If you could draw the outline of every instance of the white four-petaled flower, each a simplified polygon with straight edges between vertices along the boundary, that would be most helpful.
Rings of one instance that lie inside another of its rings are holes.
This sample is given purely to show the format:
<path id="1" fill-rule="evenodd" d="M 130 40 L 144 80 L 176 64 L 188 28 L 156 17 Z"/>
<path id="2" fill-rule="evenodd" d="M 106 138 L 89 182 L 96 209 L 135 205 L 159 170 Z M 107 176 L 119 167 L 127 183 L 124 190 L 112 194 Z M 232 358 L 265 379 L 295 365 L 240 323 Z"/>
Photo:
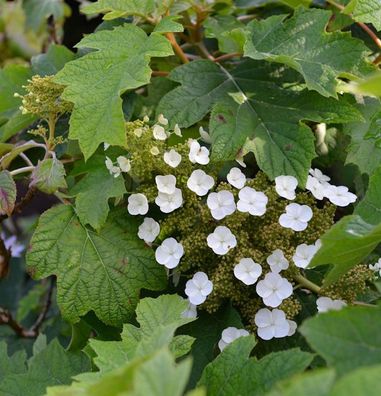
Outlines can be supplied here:
<path id="1" fill-rule="evenodd" d="M 234 187 L 238 189 L 239 189 L 243 188 L 246 182 L 246 177 L 242 171 L 238 168 L 237 167 L 233 167 L 229 172 L 227 175 L 227 181 Z"/>
<path id="2" fill-rule="evenodd" d="M 273 253 L 269 256 L 268 256 L 266 260 L 271 269 L 272 273 L 278 273 L 288 268 L 289 267 L 289 263 L 287 259 L 286 259 L 282 250 L 281 249 L 277 249 L 273 251 Z"/>
<path id="3" fill-rule="evenodd" d="M 205 147 L 201 146 L 196 140 L 191 140 L 190 143 L 189 160 L 193 163 L 197 163 L 203 165 L 205 165 L 209 163 L 209 150 Z"/>
<path id="4" fill-rule="evenodd" d="M 239 200 L 237 204 L 237 209 L 242 212 L 247 212 L 254 216 L 262 216 L 266 211 L 266 206 L 268 201 L 268 197 L 262 192 L 258 192 L 254 189 L 250 187 L 243 187 L 239 192 Z"/>
<path id="5" fill-rule="evenodd" d="M 298 183 L 297 179 L 293 176 L 287 176 L 283 175 L 275 178 L 275 189 L 279 196 L 291 200 L 295 199 L 296 195 L 295 191 L 297 187 Z"/>
<path id="6" fill-rule="evenodd" d="M 213 283 L 208 279 L 207 275 L 203 272 L 196 272 L 192 279 L 188 280 L 186 283 L 185 293 L 188 297 L 191 304 L 196 305 L 196 306 L 201 304 L 205 301 L 207 296 L 212 292 L 213 288 Z"/>
<path id="7" fill-rule="evenodd" d="M 222 331 L 221 338 L 219 342 L 218 341 L 218 346 L 221 352 L 222 352 L 225 347 L 237 339 L 244 336 L 248 336 L 249 334 L 248 330 L 243 329 L 239 329 L 235 327 L 228 327 Z"/>
<path id="8" fill-rule="evenodd" d="M 316 253 L 320 247 L 319 243 L 317 244 L 312 245 L 308 245 L 303 243 L 297 246 L 295 252 L 293 256 L 293 261 L 296 266 L 300 268 L 307 268 L 307 267 Z"/>
<path id="9" fill-rule="evenodd" d="M 343 207 L 347 206 L 352 203 L 353 203 L 357 200 L 357 196 L 349 191 L 347 187 L 343 186 L 336 186 L 330 185 L 325 188 L 325 195 L 330 201 L 332 203 L 337 206 Z"/>
<path id="10" fill-rule="evenodd" d="M 233 248 L 237 245 L 237 241 L 235 236 L 234 236 L 229 228 L 225 226 L 217 226 L 213 233 L 209 234 L 207 238 L 207 243 L 209 247 L 213 250 L 213 252 L 219 255 L 225 255 L 229 250 Z"/>
<path id="11" fill-rule="evenodd" d="M 184 250 L 182 244 L 178 242 L 172 237 L 164 240 L 160 246 L 156 249 L 155 254 L 156 261 L 160 264 L 165 266 L 166 268 L 171 269 L 175 268 L 179 264 L 180 260 L 184 253 Z"/>
<path id="12" fill-rule="evenodd" d="M 289 228 L 295 231 L 302 231 L 306 229 L 308 225 L 308 223 L 311 219 L 313 215 L 312 209 L 306 205 L 300 205 L 296 203 L 293 203 L 286 206 L 286 213 L 282 214 L 279 218 L 279 222 L 282 227 Z"/>
<path id="13" fill-rule="evenodd" d="M 214 181 L 213 177 L 206 174 L 203 170 L 198 169 L 193 171 L 188 180 L 187 183 L 188 188 L 195 193 L 200 196 L 205 196 L 213 186 L 214 185 Z"/>
<path id="14" fill-rule="evenodd" d="M 270 272 L 265 275 L 264 279 L 258 282 L 256 288 L 257 293 L 263 300 L 266 305 L 274 308 L 279 306 L 283 300 L 291 296 L 293 291 L 292 284 L 286 279 L 281 277 L 279 274 Z"/>
<path id="15" fill-rule="evenodd" d="M 234 212 L 236 208 L 236 205 L 234 199 L 234 195 L 230 191 L 222 190 L 222 191 L 210 193 L 207 199 L 207 205 L 211 211 L 212 217 L 217 220 L 220 220 Z"/>
<path id="16" fill-rule="evenodd" d="M 148 201 L 145 195 L 141 193 L 137 193 L 135 194 L 131 194 L 128 198 L 128 208 L 127 206 L 128 212 L 132 215 L 143 215 L 147 213 L 149 208 Z"/>
<path id="17" fill-rule="evenodd" d="M 138 237 L 143 240 L 147 243 L 152 243 L 160 233 L 160 224 L 153 219 L 148 217 L 146 217 L 141 225 L 139 226 L 138 231 Z"/>
<path id="18" fill-rule="evenodd" d="M 338 299 L 334 300 L 328 297 L 320 297 L 316 300 L 317 308 L 319 313 L 326 312 L 334 310 L 339 310 L 343 308 L 347 304 L 343 301 Z"/>
<path id="19" fill-rule="evenodd" d="M 163 175 L 159 175 L 155 177 L 155 179 L 158 191 L 162 193 L 168 194 L 172 194 L 175 192 L 176 188 L 176 177 L 172 175 L 168 175 L 162 176 Z"/>
<path id="20" fill-rule="evenodd" d="M 176 150 L 172 149 L 166 152 L 165 152 L 163 157 L 166 164 L 173 168 L 176 168 L 180 163 L 182 158 L 181 156 Z"/>
<path id="21" fill-rule="evenodd" d="M 284 312 L 278 309 L 271 310 L 264 308 L 258 311 L 255 316 L 255 323 L 257 326 L 257 332 L 259 337 L 265 340 L 269 340 L 273 338 L 280 338 L 285 337 L 289 334 L 290 330 L 290 325 L 288 321 Z"/>
<path id="22" fill-rule="evenodd" d="M 175 188 L 175 189 L 174 193 L 170 194 L 159 192 L 157 198 L 156 196 L 155 202 L 160 208 L 160 210 L 164 213 L 169 213 L 179 208 L 182 204 L 183 203 L 182 192 L 179 188 Z"/>
<path id="23" fill-rule="evenodd" d="M 167 139 L 167 134 L 163 126 L 157 124 L 153 126 L 153 135 L 156 140 L 162 140 L 162 141 Z"/>
<path id="24" fill-rule="evenodd" d="M 238 264 L 234 268 L 234 273 L 235 277 L 247 285 L 253 285 L 258 279 L 262 272 L 262 268 L 260 264 L 256 263 L 253 259 L 249 258 L 242 258 Z"/>

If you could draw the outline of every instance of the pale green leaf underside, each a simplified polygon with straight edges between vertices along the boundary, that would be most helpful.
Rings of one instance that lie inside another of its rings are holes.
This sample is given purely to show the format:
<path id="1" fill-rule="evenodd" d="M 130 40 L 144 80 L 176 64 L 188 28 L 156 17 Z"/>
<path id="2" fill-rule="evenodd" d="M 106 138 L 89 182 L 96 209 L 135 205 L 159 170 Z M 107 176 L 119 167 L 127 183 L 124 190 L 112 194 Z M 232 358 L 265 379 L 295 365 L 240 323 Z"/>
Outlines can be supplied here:
<path id="1" fill-rule="evenodd" d="M 177 123 L 181 126 L 187 127 L 199 121 L 211 110 L 210 129 L 212 140 L 212 151 L 214 159 L 219 160 L 233 159 L 249 137 L 254 140 L 248 145 L 248 149 L 254 152 L 259 166 L 271 179 L 282 174 L 295 175 L 303 186 L 312 160 L 315 155 L 313 136 L 308 127 L 300 123 L 301 119 L 319 122 L 347 122 L 363 119 L 355 108 L 343 100 L 324 98 L 317 94 L 306 90 L 298 91 L 283 88 L 279 85 L 282 81 L 281 77 L 289 72 L 263 62 L 249 61 L 245 62 L 233 71 L 229 71 L 208 60 L 199 60 L 177 68 L 171 73 L 170 79 L 182 84 L 164 96 L 160 103 L 157 111 L 164 114 L 173 124 Z M 232 94 L 237 94 L 243 98 L 248 98 L 239 103 L 231 98 Z"/>
<path id="2" fill-rule="evenodd" d="M 331 15 L 329 11 L 314 9 L 297 8 L 293 17 L 286 19 L 286 15 L 273 16 L 261 21 L 254 21 L 250 23 L 244 51 L 244 55 L 254 59 L 282 63 L 287 65 L 302 74 L 309 89 L 315 90 L 324 96 L 336 96 L 337 77 L 343 76 L 355 78 L 363 75 L 364 71 L 371 70 L 370 66 L 364 60 L 367 50 L 364 44 L 359 40 L 352 38 L 349 33 L 335 32 L 326 34 L 325 29 Z"/>
<path id="3" fill-rule="evenodd" d="M 106 324 L 119 325 L 129 319 L 133 313 L 139 297 L 139 292 L 141 288 L 157 290 L 165 286 L 165 274 L 162 267 L 155 262 L 152 250 L 148 248 L 137 237 L 137 227 L 134 220 L 125 214 L 118 211 L 111 213 L 106 223 L 100 232 L 96 233 L 84 227 L 70 206 L 60 205 L 49 210 L 40 217 L 40 221 L 31 241 L 31 246 L 27 255 L 27 261 L 28 269 L 37 280 L 52 275 L 57 275 L 57 300 L 64 318 L 72 322 L 77 322 L 79 318 L 91 310 Z"/>
<path id="4" fill-rule="evenodd" d="M 149 36 L 141 29 L 135 25 L 127 24 L 110 31 L 99 31 L 84 38 L 76 47 L 81 48 L 89 48 L 97 50 L 67 64 L 55 77 L 55 81 L 67 86 L 63 94 L 65 99 L 74 103 L 74 108 L 70 120 L 69 138 L 78 139 L 82 151 L 86 159 L 92 155 L 100 143 L 105 142 L 112 145 L 125 145 L 126 139 L 121 94 L 127 90 L 136 88 L 149 83 L 151 74 L 149 63 L 151 57 L 163 57 L 172 55 L 172 49 L 168 40 L 155 32 Z"/>

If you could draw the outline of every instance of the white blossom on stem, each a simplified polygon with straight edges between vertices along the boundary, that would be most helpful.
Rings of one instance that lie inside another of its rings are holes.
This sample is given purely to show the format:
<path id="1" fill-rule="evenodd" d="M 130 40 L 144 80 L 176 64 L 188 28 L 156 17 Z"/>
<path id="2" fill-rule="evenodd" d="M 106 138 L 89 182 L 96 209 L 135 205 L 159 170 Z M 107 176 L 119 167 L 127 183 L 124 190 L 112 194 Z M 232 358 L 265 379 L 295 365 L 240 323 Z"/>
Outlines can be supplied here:
<path id="1" fill-rule="evenodd" d="M 201 304 L 205 301 L 207 296 L 212 292 L 213 288 L 213 283 L 209 280 L 207 275 L 203 272 L 196 272 L 192 279 L 188 280 L 186 284 L 185 293 L 188 297 L 191 304 L 196 305 L 196 306 Z"/>

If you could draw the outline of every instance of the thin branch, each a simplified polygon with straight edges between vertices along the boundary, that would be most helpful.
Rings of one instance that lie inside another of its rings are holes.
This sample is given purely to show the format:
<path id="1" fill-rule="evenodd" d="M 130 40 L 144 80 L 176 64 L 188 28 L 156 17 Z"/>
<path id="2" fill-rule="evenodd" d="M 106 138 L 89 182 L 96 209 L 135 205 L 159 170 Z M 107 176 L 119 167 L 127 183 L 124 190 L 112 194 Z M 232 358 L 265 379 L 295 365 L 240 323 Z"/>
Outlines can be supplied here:
<path id="1" fill-rule="evenodd" d="M 21 168 L 12 171 L 9 173 L 13 176 L 17 175 L 22 173 L 31 172 L 35 169 L 35 166 L 29 166 Z"/>
<path id="2" fill-rule="evenodd" d="M 34 324 L 28 329 L 25 328 L 13 318 L 12 314 L 7 310 L 0 307 L 0 325 L 6 325 L 10 327 L 19 337 L 24 338 L 33 338 L 37 337 L 39 333 L 39 329 L 43 323 L 46 318 L 48 312 L 50 308 L 52 300 L 52 294 L 54 286 L 54 280 L 53 276 L 50 280 L 49 286 L 45 303 L 41 312 L 37 318 Z"/>
<path id="3" fill-rule="evenodd" d="M 198 51 L 199 49 L 200 54 L 204 56 L 206 58 L 212 61 L 215 61 L 215 59 L 210 53 L 203 42 L 201 41 L 197 43 L 196 44 Z"/>
<path id="4" fill-rule="evenodd" d="M 167 71 L 152 71 L 152 76 L 155 77 L 165 77 L 169 75 L 169 72 Z"/>
<path id="5" fill-rule="evenodd" d="M 302 275 L 300 274 L 298 274 L 294 276 L 294 278 L 301 286 L 306 288 L 318 294 L 320 293 L 321 289 L 319 286 L 314 283 L 310 281 Z"/>
<path id="6" fill-rule="evenodd" d="M 256 15 L 252 14 L 248 15 L 242 15 L 237 17 L 238 20 L 244 22 L 244 21 L 248 21 L 256 18 Z"/>
<path id="7" fill-rule="evenodd" d="M 181 60 L 184 64 L 187 63 L 189 63 L 189 60 L 185 54 L 182 49 L 177 42 L 175 37 L 173 33 L 167 33 L 166 36 L 170 42 L 174 50 L 177 55 Z"/>
<path id="8" fill-rule="evenodd" d="M 13 318 L 11 313 L 7 310 L 4 309 L 0 307 L 0 325 L 8 325 L 19 337 L 26 338 L 35 338 L 38 334 L 34 331 L 32 331 L 23 327 Z"/>
<path id="9" fill-rule="evenodd" d="M 235 53 L 225 54 L 215 58 L 214 61 L 215 62 L 219 62 L 231 59 L 233 58 L 242 56 L 242 54 L 237 52 Z"/>
<path id="10" fill-rule="evenodd" d="M 52 302 L 52 295 L 54 287 L 54 279 L 55 278 L 51 277 L 49 282 L 49 286 L 47 294 L 45 303 L 44 304 L 43 309 L 40 313 L 34 324 L 31 326 L 30 331 L 34 331 L 37 332 L 44 321 L 49 310 Z"/>
<path id="11" fill-rule="evenodd" d="M 22 159 L 30 166 L 34 166 L 30 159 L 29 159 L 25 153 L 21 153 L 19 154 Z"/>

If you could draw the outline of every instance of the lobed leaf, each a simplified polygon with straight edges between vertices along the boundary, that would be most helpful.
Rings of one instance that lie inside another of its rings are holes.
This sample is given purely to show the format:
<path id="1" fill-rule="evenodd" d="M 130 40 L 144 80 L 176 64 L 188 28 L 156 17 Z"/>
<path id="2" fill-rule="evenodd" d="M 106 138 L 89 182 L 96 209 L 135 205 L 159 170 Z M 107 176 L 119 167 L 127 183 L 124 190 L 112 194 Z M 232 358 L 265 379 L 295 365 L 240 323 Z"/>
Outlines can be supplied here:
<path id="1" fill-rule="evenodd" d="M 151 71 L 149 63 L 151 57 L 165 57 L 173 54 L 169 40 L 154 32 L 149 36 L 140 28 L 131 24 L 125 24 L 110 31 L 106 29 L 87 36 L 76 46 L 80 48 L 89 48 L 95 50 L 78 59 L 68 63 L 64 67 L 55 77 L 55 81 L 67 86 L 64 91 L 63 98 L 74 103 L 74 107 L 70 120 L 69 138 L 78 139 L 80 147 L 86 160 L 92 155 L 100 143 L 105 142 L 112 145 L 125 145 L 126 139 L 121 95 L 129 89 L 135 89 L 150 82 Z"/>
<path id="2" fill-rule="evenodd" d="M 286 15 L 275 15 L 260 21 L 254 21 L 249 24 L 249 31 L 243 54 L 253 59 L 264 60 L 285 64 L 302 74 L 309 89 L 315 90 L 324 96 L 330 96 L 337 97 L 336 90 L 338 77 L 357 78 L 373 69 L 364 59 L 368 48 L 359 40 L 352 38 L 349 34 L 340 32 L 326 33 L 325 29 L 331 15 L 329 11 L 314 9 L 306 9 L 299 7 L 291 18 L 286 19 Z"/>
<path id="3" fill-rule="evenodd" d="M 281 174 L 294 175 L 304 186 L 311 162 L 315 156 L 314 139 L 308 127 L 300 122 L 304 119 L 318 122 L 348 122 L 362 119 L 360 113 L 343 98 L 339 100 L 323 98 L 316 93 L 305 90 L 300 91 L 282 88 L 282 83 L 293 80 L 294 76 L 283 68 L 277 68 L 262 62 L 246 61 L 231 72 L 209 60 L 199 60 L 177 68 L 170 74 L 170 79 L 182 84 L 165 95 L 159 104 L 157 114 L 163 113 L 173 125 L 177 123 L 183 127 L 187 127 L 199 121 L 212 110 L 210 121 L 210 133 L 212 140 L 212 155 L 215 160 L 232 160 L 248 139 L 252 139 L 246 148 L 254 153 L 259 166 L 272 179 Z"/>
<path id="4" fill-rule="evenodd" d="M 132 316 L 139 297 L 139 292 L 141 288 L 157 290 L 163 287 L 165 283 L 165 274 L 162 268 L 155 262 L 152 250 L 146 247 L 142 241 L 138 239 L 136 222 L 126 215 L 120 216 L 120 211 L 113 212 L 100 232 L 96 233 L 81 224 L 76 213 L 70 206 L 60 205 L 45 212 L 40 218 L 39 223 L 31 241 L 31 246 L 27 255 L 27 261 L 28 269 L 37 280 L 52 275 L 57 275 L 57 300 L 64 318 L 71 322 L 77 322 L 81 316 L 92 310 L 103 322 L 113 325 L 120 325 Z"/>

